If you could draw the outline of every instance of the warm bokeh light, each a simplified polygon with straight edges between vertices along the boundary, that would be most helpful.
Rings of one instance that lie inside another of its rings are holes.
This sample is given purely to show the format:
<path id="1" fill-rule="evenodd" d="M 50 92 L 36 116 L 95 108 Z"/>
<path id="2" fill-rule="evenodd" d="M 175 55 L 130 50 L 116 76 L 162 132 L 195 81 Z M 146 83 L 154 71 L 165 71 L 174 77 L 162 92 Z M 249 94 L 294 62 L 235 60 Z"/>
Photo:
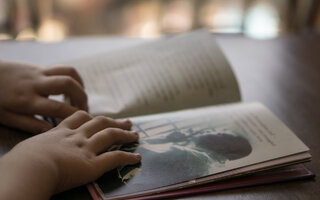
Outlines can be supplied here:
<path id="1" fill-rule="evenodd" d="M 320 3 L 318 9 L 311 8 L 315 0 L 292 1 L 288 0 L 133 0 L 29 0 L 0 0 L 0 30 L 1 38 L 28 39 L 34 39 L 48 42 L 61 40 L 67 37 L 89 35 L 116 35 L 149 38 L 157 37 L 169 33 L 178 33 L 204 27 L 209 28 L 212 32 L 227 33 L 238 33 L 261 39 L 271 38 L 283 33 L 296 32 L 306 29 L 312 24 L 316 30 L 320 30 L 320 13 L 316 14 L 320 9 Z"/>
<path id="2" fill-rule="evenodd" d="M 164 32 L 168 32 L 171 33 L 187 31 L 191 29 L 192 29 L 194 16 L 194 5 L 192 2 L 183 0 L 175 0 L 170 2 L 164 7 L 163 11 L 162 24 L 162 28 Z"/>
<path id="3" fill-rule="evenodd" d="M 124 22 L 127 25 L 121 30 L 123 30 L 123 34 L 121 35 L 131 36 L 135 36 L 145 38 L 157 37 L 160 33 L 160 28 L 158 23 L 160 7 L 159 6 L 159 2 L 155 1 L 147 1 L 147 2 L 139 4 L 139 3 L 129 6 L 125 7 L 124 12 L 123 18 Z"/>
<path id="4" fill-rule="evenodd" d="M 16 38 L 18 40 L 33 40 L 37 39 L 36 36 L 36 35 L 35 31 L 31 28 L 27 28 L 23 30 L 19 32 L 19 33 Z"/>
<path id="5" fill-rule="evenodd" d="M 243 0 L 235 1 L 237 2 L 233 1 L 227 0 L 229 1 L 217 1 L 219 2 L 209 1 L 201 10 L 201 23 L 208 27 L 213 31 L 216 32 L 239 33 L 241 32 L 241 28 L 243 17 L 244 2 Z"/>
<path id="6" fill-rule="evenodd" d="M 13 38 L 8 34 L 1 34 L 0 32 L 0 40 L 9 40 Z"/>
<path id="7" fill-rule="evenodd" d="M 40 26 L 38 32 L 38 40 L 45 42 L 54 42 L 59 41 L 65 38 L 67 34 L 67 30 L 65 26 L 65 24 L 60 21 L 51 19 L 46 19 L 48 20 L 44 20 Z"/>

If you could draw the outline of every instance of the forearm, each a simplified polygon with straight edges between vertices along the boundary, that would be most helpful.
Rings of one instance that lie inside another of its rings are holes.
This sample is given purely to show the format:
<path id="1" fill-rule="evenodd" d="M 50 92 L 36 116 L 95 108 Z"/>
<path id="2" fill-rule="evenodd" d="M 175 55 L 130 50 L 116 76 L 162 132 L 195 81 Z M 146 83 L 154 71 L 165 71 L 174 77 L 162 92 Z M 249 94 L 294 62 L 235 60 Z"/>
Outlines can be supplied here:
<path id="1" fill-rule="evenodd" d="M 20 199 L 29 200 L 42 200 L 49 199 L 51 195 L 55 192 L 56 181 L 56 175 L 54 172 L 54 168 L 50 169 L 52 166 L 45 161 L 46 160 L 42 161 L 36 154 L 34 157 L 29 155 L 29 156 L 23 155 L 29 152 L 20 152 L 18 153 L 14 150 L 0 159 L 0 199 L 13 200 Z"/>

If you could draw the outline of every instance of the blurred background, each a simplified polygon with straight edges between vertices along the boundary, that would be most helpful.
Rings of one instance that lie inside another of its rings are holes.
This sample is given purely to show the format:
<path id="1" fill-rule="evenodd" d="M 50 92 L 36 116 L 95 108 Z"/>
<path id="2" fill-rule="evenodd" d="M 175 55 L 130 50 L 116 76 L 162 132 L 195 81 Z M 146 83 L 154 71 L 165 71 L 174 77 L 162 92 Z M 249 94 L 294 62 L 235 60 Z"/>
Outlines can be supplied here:
<path id="1" fill-rule="evenodd" d="M 208 28 L 213 32 L 235 34 L 243 34 L 253 38 L 264 39 L 276 37 L 283 34 L 294 33 L 302 33 L 310 31 L 320 32 L 320 9 L 319 0 L 0 0 L 0 40 L 14 39 L 21 40 L 36 40 L 49 42 L 62 40 L 67 37 L 100 35 L 125 36 L 148 38 L 158 37 L 164 34 L 174 34 L 204 27 Z"/>

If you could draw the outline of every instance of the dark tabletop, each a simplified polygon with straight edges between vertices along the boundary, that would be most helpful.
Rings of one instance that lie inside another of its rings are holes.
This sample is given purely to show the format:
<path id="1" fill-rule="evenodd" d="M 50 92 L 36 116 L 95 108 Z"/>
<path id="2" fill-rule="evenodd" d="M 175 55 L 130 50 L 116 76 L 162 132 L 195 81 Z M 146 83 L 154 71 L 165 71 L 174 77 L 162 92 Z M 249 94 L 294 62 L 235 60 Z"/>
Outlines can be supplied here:
<path id="1" fill-rule="evenodd" d="M 276 114 L 309 148 L 312 155 L 312 161 L 305 165 L 318 176 L 320 172 L 320 70 L 320 34 L 309 34 L 285 36 L 270 40 L 255 40 L 246 38 L 242 36 L 228 35 L 219 35 L 215 36 L 223 50 L 235 72 L 241 89 L 243 101 L 260 101 Z M 320 195 L 320 184 L 316 177 L 315 179 L 295 181 L 290 182 L 236 189 L 187 197 L 185 199 L 259 199 L 319 199 Z M 29 134 L 24 133 L 0 126 L 0 155 L 10 150 L 15 144 L 29 136 Z M 59 200 L 69 199 L 86 200 L 92 199 L 84 186 L 54 196 L 52 199 Z M 88 41 L 84 44 L 88 46 Z M 81 42 L 77 47 L 81 46 Z"/>

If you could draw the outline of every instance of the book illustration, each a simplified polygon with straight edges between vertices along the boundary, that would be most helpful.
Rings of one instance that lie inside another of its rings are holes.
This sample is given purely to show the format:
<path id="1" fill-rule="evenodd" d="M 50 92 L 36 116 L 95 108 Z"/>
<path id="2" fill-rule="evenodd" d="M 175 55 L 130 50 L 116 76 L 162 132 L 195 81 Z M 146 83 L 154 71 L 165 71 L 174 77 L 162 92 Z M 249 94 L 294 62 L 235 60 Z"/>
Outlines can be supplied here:
<path id="1" fill-rule="evenodd" d="M 175 163 L 181 159 L 181 162 L 185 162 L 183 166 L 171 165 L 166 164 L 163 171 L 167 171 L 165 168 L 169 167 L 171 169 L 177 168 L 173 179 L 184 181 L 193 179 L 198 177 L 202 177 L 214 173 L 216 168 L 225 166 L 224 164 L 228 161 L 239 159 L 249 155 L 252 151 L 252 147 L 247 139 L 231 131 L 212 128 L 208 128 L 197 130 L 197 127 L 193 128 L 189 128 L 167 132 L 146 138 L 139 144 L 134 144 L 130 146 L 126 146 L 120 149 L 127 151 L 133 151 L 135 150 L 143 155 L 153 154 L 154 159 L 156 159 L 157 163 L 153 162 L 147 165 L 158 165 L 151 168 L 157 169 L 157 168 L 164 163 Z M 133 170 L 131 166 L 128 166 L 117 169 L 120 178 L 125 182 L 141 171 L 142 166 L 136 167 Z M 158 180 L 163 176 L 161 176 L 156 179 Z M 138 147 L 140 149 L 134 149 Z"/>
<path id="2" fill-rule="evenodd" d="M 257 103 L 240 103 L 222 106 L 206 107 L 175 112 L 131 118 L 133 129 L 140 133 L 139 143 L 121 146 L 121 150 L 140 153 L 142 157 L 141 163 L 137 165 L 120 167 L 107 173 L 96 181 L 96 185 L 102 186 L 99 191 L 107 198 L 115 198 L 155 190 L 176 185 L 191 185 L 199 181 L 212 180 L 212 176 L 216 175 L 214 179 L 219 179 L 219 175 L 224 176 L 232 176 L 238 168 L 240 174 L 248 171 L 245 170 L 256 170 L 255 165 L 266 166 L 263 162 L 274 160 L 299 153 L 305 152 L 309 149 L 262 105 Z M 290 146 L 287 144 L 296 144 Z"/>
<path id="3" fill-rule="evenodd" d="M 225 168 L 225 163 L 248 156 L 252 151 L 252 147 L 248 139 L 242 134 L 237 131 L 231 130 L 226 128 L 221 125 L 214 125 L 203 119 L 199 120 L 203 123 L 198 123 L 199 119 L 187 118 L 189 119 L 157 119 L 149 122 L 135 123 L 133 129 L 139 130 L 141 139 L 138 143 L 122 146 L 121 150 L 140 153 L 143 158 L 142 163 L 138 165 L 119 167 L 110 182 L 110 186 L 105 193 L 118 195 L 122 195 L 131 192 L 137 192 L 141 191 L 192 180 L 199 177 L 203 177 L 217 172 L 217 168 Z"/>

